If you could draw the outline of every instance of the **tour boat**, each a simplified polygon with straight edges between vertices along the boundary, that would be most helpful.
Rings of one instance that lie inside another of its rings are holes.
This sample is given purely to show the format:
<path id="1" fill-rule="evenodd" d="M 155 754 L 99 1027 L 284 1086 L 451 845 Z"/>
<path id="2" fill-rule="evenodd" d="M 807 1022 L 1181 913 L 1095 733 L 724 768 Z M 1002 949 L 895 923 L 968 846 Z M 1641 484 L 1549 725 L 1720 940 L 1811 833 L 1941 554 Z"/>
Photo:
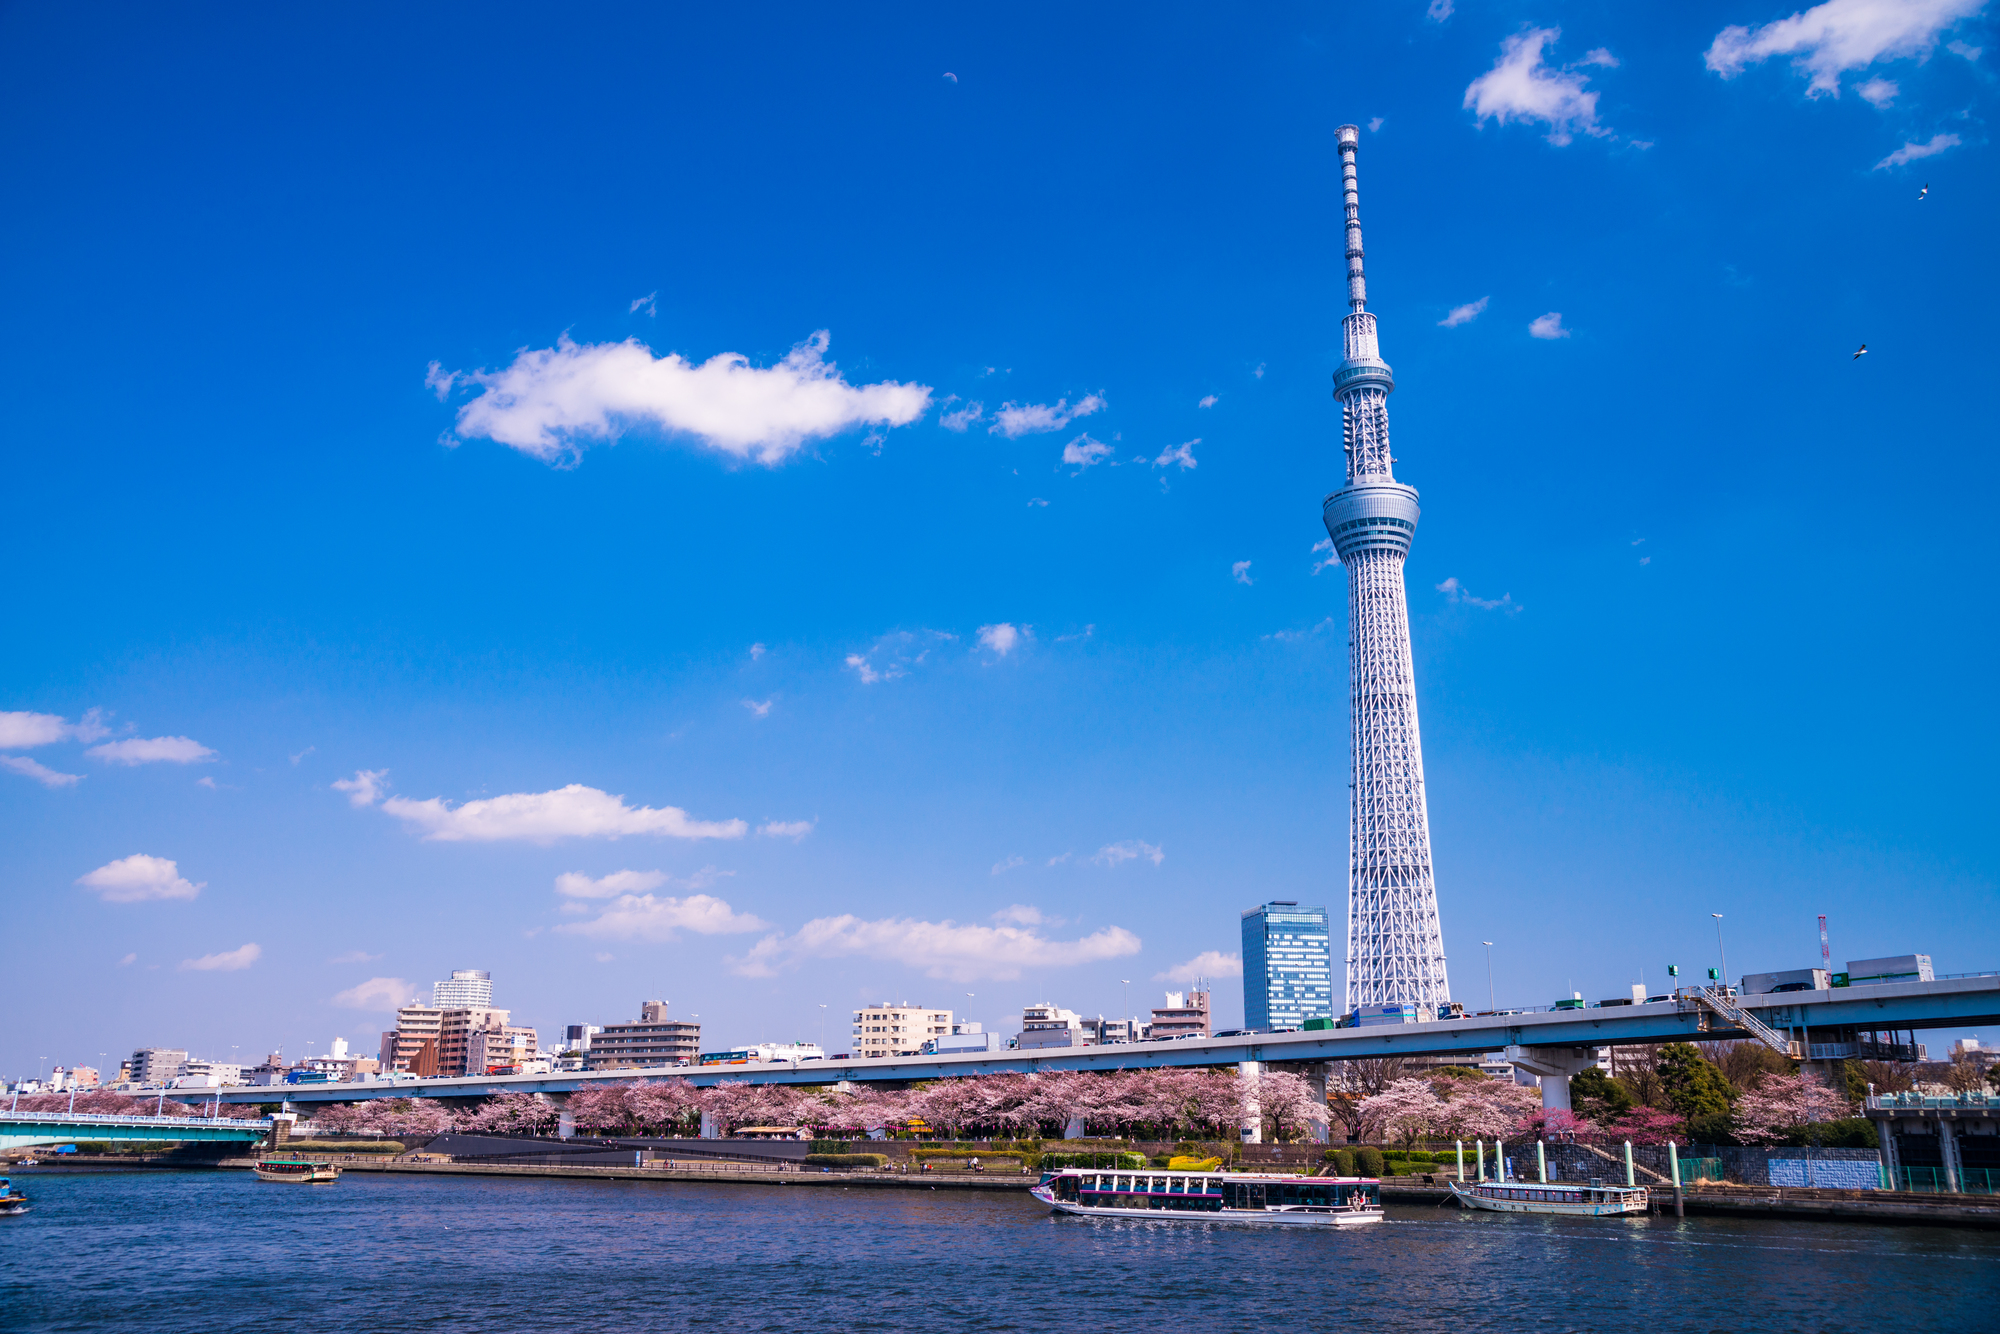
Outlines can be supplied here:
<path id="1" fill-rule="evenodd" d="M 1218 1173 L 1067 1169 L 1046 1173 L 1031 1193 L 1060 1214 L 1112 1218 L 1143 1217 L 1152 1222 L 1220 1222 L 1343 1227 L 1383 1221 L 1379 1180 L 1369 1178 L 1249 1173 Z"/>
<path id="2" fill-rule="evenodd" d="M 330 1183 L 338 1180 L 340 1169 L 333 1164 L 307 1161 L 299 1159 L 264 1159 L 256 1162 L 253 1170 L 260 1180 L 306 1184 Z"/>
<path id="3" fill-rule="evenodd" d="M 29 1210 L 30 1204 L 26 1196 L 13 1189 L 9 1178 L 0 1177 L 0 1216 L 21 1215 Z"/>
<path id="4" fill-rule="evenodd" d="M 1647 1187 L 1606 1185 L 1601 1178 L 1594 1178 L 1588 1183 L 1532 1183 L 1487 1181 L 1469 1185 L 1448 1181 L 1454 1196 L 1463 1206 L 1490 1211 L 1591 1216 L 1643 1213 L 1648 1209 L 1649 1193 Z"/>

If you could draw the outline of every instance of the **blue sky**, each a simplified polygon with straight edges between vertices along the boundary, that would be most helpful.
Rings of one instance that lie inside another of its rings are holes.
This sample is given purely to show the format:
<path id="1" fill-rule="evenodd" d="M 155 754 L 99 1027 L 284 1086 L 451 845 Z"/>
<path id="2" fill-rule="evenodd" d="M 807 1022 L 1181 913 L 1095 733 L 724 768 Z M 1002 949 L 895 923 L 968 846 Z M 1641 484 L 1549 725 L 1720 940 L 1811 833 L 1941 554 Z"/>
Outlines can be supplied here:
<path id="1" fill-rule="evenodd" d="M 1345 585 L 1316 551 L 1319 500 L 1342 477 L 1331 373 L 1343 310 L 1335 126 L 1357 122 L 1370 294 L 1399 386 L 1390 408 L 1399 469 L 1425 506 L 1407 573 L 1441 910 L 1455 994 L 1505 1005 L 1605 994 L 1712 964 L 1721 910 L 1732 972 L 1813 964 L 1825 912 L 1835 960 L 1926 950 L 1942 973 L 2000 967 L 1992 829 L 1995 366 L 1995 24 L 1982 0 L 1649 6 L 1412 2 L 1391 6 L 1017 8 L 993 13 L 547 9 L 12 7 L 0 16 L 0 136 L 14 206 L 0 215 L 10 590 L 0 696 L 0 857 L 10 927 L 0 1071 L 172 1044 L 226 1059 L 343 1037 L 371 1050 L 388 1001 L 458 967 L 487 967 L 520 1022 L 610 1022 L 664 997 L 715 1042 L 841 1035 L 849 1006 L 905 998 L 1004 1025 L 1029 1001 L 1116 1014 L 1238 948 L 1238 913 L 1273 896 L 1345 907 Z M 1240 983 L 1222 976 L 1218 1018 L 1241 1016 Z"/>

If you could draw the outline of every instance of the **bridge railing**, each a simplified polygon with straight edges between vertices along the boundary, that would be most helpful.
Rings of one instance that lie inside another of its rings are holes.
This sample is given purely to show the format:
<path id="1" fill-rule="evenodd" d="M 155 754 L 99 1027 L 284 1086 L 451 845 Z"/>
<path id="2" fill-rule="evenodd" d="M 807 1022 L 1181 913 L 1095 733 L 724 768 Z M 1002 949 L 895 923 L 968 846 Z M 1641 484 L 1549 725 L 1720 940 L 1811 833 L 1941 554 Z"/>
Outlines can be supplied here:
<path id="1" fill-rule="evenodd" d="M 225 1118 L 154 1116 L 109 1114 L 12 1112 L 0 1111 L 0 1120 L 34 1124 L 182 1127 L 196 1126 L 203 1127 L 268 1129 L 271 1124 L 270 1118 Z"/>
<path id="2" fill-rule="evenodd" d="M 1970 1093 L 1942 1096 L 1929 1096 L 1912 1093 L 1873 1096 L 1866 1098 L 1866 1108 L 1872 1110 L 1889 1110 L 1960 1109 L 1965 1108 L 2000 1109 L 2000 1096 Z"/>

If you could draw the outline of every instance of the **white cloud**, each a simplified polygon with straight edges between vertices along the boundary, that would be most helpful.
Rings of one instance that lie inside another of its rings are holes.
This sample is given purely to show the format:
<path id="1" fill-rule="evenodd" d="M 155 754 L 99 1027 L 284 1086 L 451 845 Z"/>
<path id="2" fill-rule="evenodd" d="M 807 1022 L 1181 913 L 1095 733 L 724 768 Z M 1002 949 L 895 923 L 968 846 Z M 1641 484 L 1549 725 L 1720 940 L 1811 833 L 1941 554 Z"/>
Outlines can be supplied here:
<path id="1" fill-rule="evenodd" d="M 1160 847 L 1138 840 L 1127 840 L 1102 847 L 1090 860 L 1095 864 L 1114 867 L 1133 860 L 1150 860 L 1156 867 L 1164 861 L 1165 855 Z"/>
<path id="2" fill-rule="evenodd" d="M 234 950 L 206 955 L 198 958 L 183 960 L 179 966 L 182 970 L 205 971 L 238 971 L 249 968 L 262 954 L 261 947 L 254 943 L 247 943 Z"/>
<path id="3" fill-rule="evenodd" d="M 61 716 L 26 711 L 14 712 L 0 711 L 0 749 L 28 749 L 64 740 L 96 741 L 109 733 L 101 720 L 101 711 L 94 708 L 85 713 L 78 722 L 72 724 Z"/>
<path id="4" fill-rule="evenodd" d="M 692 819 L 679 807 L 628 807 L 622 797 L 576 783 L 559 789 L 538 793 L 517 793 L 451 805 L 439 797 L 421 801 L 393 796 L 382 803 L 381 809 L 424 833 L 425 841 L 485 842 L 519 840 L 547 845 L 562 838 L 618 838 L 637 834 L 692 839 L 743 837 L 749 826 L 741 819 L 712 822 Z"/>
<path id="5" fill-rule="evenodd" d="M 122 957 L 118 962 L 118 967 L 125 967 L 130 965 L 136 961 L 138 957 L 136 952 L 131 952 Z"/>
<path id="6" fill-rule="evenodd" d="M 760 642 L 752 644 L 749 651 L 753 661 L 759 660 L 767 651 L 765 643 Z"/>
<path id="7" fill-rule="evenodd" d="M 1808 78 L 1808 96 L 1839 95 L 1839 78 L 1844 72 L 1862 70 L 1879 60 L 1928 56 L 1941 33 L 1981 10 L 1987 0 L 1828 0 L 1820 5 L 1753 29 L 1739 25 L 1726 27 L 1716 36 L 1705 56 L 1707 67 L 1727 79 L 1770 57 L 1789 55 L 1796 70 Z"/>
<path id="8" fill-rule="evenodd" d="M 64 773 L 49 768 L 28 757 L 11 755 L 0 755 L 0 767 L 29 777 L 49 788 L 73 786 L 81 781 L 82 776 Z"/>
<path id="9" fill-rule="evenodd" d="M 1597 122 L 1598 92 L 1585 90 L 1589 77 L 1571 70 L 1556 70 L 1542 63 L 1543 50 L 1561 35 L 1558 28 L 1535 28 L 1503 39 L 1501 56 L 1491 70 L 1473 81 L 1466 90 L 1462 106 L 1474 110 L 1479 124 L 1490 117 L 1503 126 L 1510 120 L 1546 123 L 1550 128 L 1547 138 L 1552 145 L 1571 143 L 1574 130 L 1603 138 L 1611 131 Z M 1584 63 L 1603 63 L 1592 58 L 1609 54 L 1594 50 Z"/>
<path id="10" fill-rule="evenodd" d="M 333 789 L 348 793 L 351 806 L 358 808 L 370 806 L 380 799 L 387 787 L 386 780 L 388 769 L 376 771 L 358 770 L 352 779 L 335 780 L 331 785 Z"/>
<path id="11" fill-rule="evenodd" d="M 1334 617 L 1328 616 L 1318 623 L 1304 630 L 1282 630 L 1262 637 L 1286 643 L 1297 642 L 1325 633 L 1335 625 Z"/>
<path id="12" fill-rule="evenodd" d="M 1254 377 L 1261 380 L 1264 376 L 1267 368 L 1267 363 L 1260 363 L 1252 372 Z"/>
<path id="13" fill-rule="evenodd" d="M 1368 123 L 1368 128 L 1371 133 L 1379 132 L 1381 128 L 1386 122 L 1384 117 L 1377 116 L 1370 119 Z"/>
<path id="14" fill-rule="evenodd" d="M 1089 394 L 1072 407 L 1064 398 L 1055 405 L 1005 403 L 998 411 L 988 432 L 1011 438 L 1033 433 L 1044 433 L 1060 430 L 1074 420 L 1098 412 L 1107 405 L 1101 394 Z"/>
<path id="15" fill-rule="evenodd" d="M 1022 926 L 1059 925 L 1060 923 L 1049 918 L 1037 907 L 1031 905 L 1013 904 L 992 914 L 992 920 L 1007 925 Z"/>
<path id="16" fill-rule="evenodd" d="M 1048 507 L 1049 503 L 1046 499 L 1038 497 L 1033 497 L 1027 503 L 1027 507 Z"/>
<path id="17" fill-rule="evenodd" d="M 1983 51 L 1982 47 L 1972 45 L 1961 40 L 1955 40 L 1947 44 L 1947 50 L 1970 62 L 1976 62 L 1980 57 Z"/>
<path id="18" fill-rule="evenodd" d="M 978 401 L 969 401 L 963 407 L 943 412 L 939 419 L 940 425 L 949 430 L 962 433 L 972 424 L 982 419 L 984 415 L 984 404 Z"/>
<path id="19" fill-rule="evenodd" d="M 330 958 L 327 962 L 331 964 L 342 964 L 365 963 L 377 961 L 385 956 L 378 954 L 371 954 L 361 950 L 353 950 Z"/>
<path id="20" fill-rule="evenodd" d="M 659 871 L 622 870 L 594 879 L 581 872 L 560 873 L 554 881 L 557 893 L 574 898 L 612 898 L 627 894 L 640 894 L 660 887 L 669 881 L 666 874 Z"/>
<path id="21" fill-rule="evenodd" d="M 845 665 L 855 670 L 863 684 L 872 684 L 885 678 L 885 673 L 876 671 L 863 656 L 858 654 L 849 654 L 845 660 Z M 889 680 L 902 673 L 890 670 L 886 675 Z"/>
<path id="22" fill-rule="evenodd" d="M 1454 0 L 1430 0 L 1426 12 L 1426 17 L 1430 22 L 1443 23 L 1454 13 Z"/>
<path id="23" fill-rule="evenodd" d="M 1490 300 L 1490 296 L 1455 307 L 1438 323 L 1440 327 L 1455 327 L 1474 321 L 1487 307 Z"/>
<path id="24" fill-rule="evenodd" d="M 1151 462 L 1153 467 L 1165 467 L 1176 464 L 1184 470 L 1191 470 L 1199 466 L 1192 453 L 1192 447 L 1201 443 L 1201 438 L 1197 437 L 1174 447 L 1165 450 Z"/>
<path id="25" fill-rule="evenodd" d="M 1593 65 L 1609 68 L 1619 68 L 1621 63 L 1608 49 L 1600 47 L 1587 52 L 1579 63 L 1586 65 Z"/>
<path id="26" fill-rule="evenodd" d="M 628 313 L 637 313 L 643 310 L 650 316 L 657 316 L 657 290 L 631 302 Z"/>
<path id="27" fill-rule="evenodd" d="M 1238 582 L 1247 586 L 1252 585 L 1253 581 L 1248 573 L 1253 563 L 1248 560 L 1234 562 L 1231 566 L 1233 578 Z"/>
<path id="28" fill-rule="evenodd" d="M 1017 855 L 1006 858 L 1000 862 L 995 863 L 991 869 L 991 874 L 997 876 L 1025 864 L 1025 859 Z"/>
<path id="29" fill-rule="evenodd" d="M 815 828 L 816 821 L 781 821 L 771 820 L 757 827 L 757 833 L 761 836 L 781 838 L 788 838 L 796 842 L 803 839 Z"/>
<path id="30" fill-rule="evenodd" d="M 1219 397 L 1214 394 L 1208 394 L 1198 400 L 1197 407 L 1202 409 L 1211 408 L 1219 402 Z"/>
<path id="31" fill-rule="evenodd" d="M 166 736 L 148 739 L 132 738 L 95 746 L 85 752 L 89 756 L 114 764 L 133 766 L 151 762 L 168 762 L 184 764 L 214 759 L 217 752 L 185 736 Z"/>
<path id="32" fill-rule="evenodd" d="M 1961 143 L 1959 135 L 1941 132 L 1925 143 L 1906 142 L 1902 147 L 1888 155 L 1874 166 L 1876 170 L 1880 170 L 1904 165 L 1913 161 L 1937 155 Z"/>
<path id="33" fill-rule="evenodd" d="M 866 425 L 901 426 L 916 420 L 928 407 L 932 390 L 923 385 L 891 382 L 850 386 L 824 357 L 829 339 L 824 329 L 796 347 L 777 366 L 754 368 L 742 354 L 722 353 L 697 366 L 674 353 L 658 359 L 637 339 L 615 344 L 577 345 L 564 336 L 555 348 L 522 350 L 508 369 L 462 376 L 483 391 L 459 410 L 455 432 L 460 439 L 487 438 L 552 464 L 574 466 L 588 440 L 614 440 L 627 429 L 642 426 L 689 437 L 731 456 L 776 465 L 809 441 Z"/>
<path id="34" fill-rule="evenodd" d="M 1519 604 L 1513 604 L 1510 593 L 1497 600 L 1479 598 L 1470 593 L 1456 577 L 1450 577 L 1436 586 L 1438 592 L 1444 593 L 1449 601 L 1472 606 L 1487 610 L 1499 610 L 1515 615 L 1523 609 Z"/>
<path id="35" fill-rule="evenodd" d="M 953 641 L 958 637 L 948 632 L 927 629 L 919 632 L 897 631 L 884 635 L 865 653 L 848 654 L 844 664 L 853 669 L 864 685 L 901 678 L 926 660 L 931 650 L 944 642 Z"/>
<path id="36" fill-rule="evenodd" d="M 1553 340 L 1571 337 L 1571 331 L 1563 327 L 1561 313 L 1552 311 L 1536 318 L 1529 326 L 1529 332 L 1532 337 L 1545 340 Z"/>
<path id="37" fill-rule="evenodd" d="M 135 854 L 109 863 L 79 878 L 75 884 L 95 891 L 107 902 L 125 903 L 158 900 L 193 900 L 206 882 L 192 883 L 180 875 L 176 861 L 142 854 Z"/>
<path id="38" fill-rule="evenodd" d="M 790 935 L 773 934 L 759 941 L 744 958 L 730 961 L 734 971 L 743 976 L 767 977 L 804 959 L 860 957 L 917 968 L 930 977 L 961 982 L 1015 979 L 1026 969 L 1073 966 L 1136 954 L 1142 947 L 1139 937 L 1119 926 L 1106 927 L 1074 941 L 1049 940 L 1029 926 L 982 926 L 899 918 L 868 921 L 849 915 L 814 919 Z"/>
<path id="39" fill-rule="evenodd" d="M 1114 452 L 1111 446 L 1095 440 L 1087 432 L 1075 438 L 1065 446 L 1062 456 L 1062 463 L 1076 465 L 1080 471 L 1100 462 Z"/>
<path id="40" fill-rule="evenodd" d="M 587 922 L 566 923 L 553 928 L 558 932 L 595 938 L 635 940 L 656 943 L 670 943 L 683 930 L 705 935 L 742 933 L 769 929 L 769 924 L 750 914 L 737 913 L 726 901 L 701 892 L 682 898 L 644 894 L 624 894 L 605 907 L 601 915 Z"/>
<path id="41" fill-rule="evenodd" d="M 1242 975 L 1242 964 L 1239 955 L 1210 950 L 1199 953 L 1193 958 L 1154 975 L 1154 981 L 1188 984 L 1200 979 L 1238 977 Z"/>
<path id="42" fill-rule="evenodd" d="M 1311 571 L 1315 576 L 1327 568 L 1341 563 L 1330 537 L 1316 542 L 1311 549 L 1313 554 L 1326 553 L 1325 558 L 1316 562 Z"/>
<path id="43" fill-rule="evenodd" d="M 757 719 L 764 719 L 770 714 L 774 701 L 770 699 L 760 702 L 746 698 L 741 701 L 744 707 Z"/>
<path id="44" fill-rule="evenodd" d="M 379 1012 L 394 1012 L 412 997 L 413 985 L 402 978 L 376 977 L 340 992 L 332 998 L 332 1003 L 338 1007 Z"/>
<path id="45" fill-rule="evenodd" d="M 980 626 L 975 637 L 981 646 L 1003 657 L 1010 653 L 1023 641 L 1032 638 L 1031 627 L 1023 626 L 1017 627 L 1009 622 Z"/>
<path id="46" fill-rule="evenodd" d="M 1886 109 L 1892 104 L 1899 91 L 1899 85 L 1893 80 L 1877 77 L 1864 82 L 1856 87 L 1856 92 L 1865 100 L 1879 109 Z"/>
<path id="47" fill-rule="evenodd" d="M 303 750 L 289 756 L 290 764 L 295 767 L 306 757 L 315 752 L 316 746 L 309 745 Z"/>

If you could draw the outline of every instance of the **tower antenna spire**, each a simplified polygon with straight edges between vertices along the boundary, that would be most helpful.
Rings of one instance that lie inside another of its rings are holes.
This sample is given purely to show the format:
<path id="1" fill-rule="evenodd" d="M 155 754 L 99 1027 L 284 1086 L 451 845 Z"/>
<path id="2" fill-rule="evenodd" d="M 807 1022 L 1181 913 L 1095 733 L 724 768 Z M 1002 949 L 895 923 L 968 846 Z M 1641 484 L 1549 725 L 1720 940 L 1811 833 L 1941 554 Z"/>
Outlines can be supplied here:
<path id="1" fill-rule="evenodd" d="M 1450 996 L 1434 880 L 1403 568 L 1420 514 L 1415 489 L 1394 479 L 1386 403 L 1395 386 L 1390 366 L 1380 358 L 1376 315 L 1368 311 L 1356 168 L 1359 127 L 1346 124 L 1337 128 L 1344 192 L 1347 283 L 1350 311 L 1342 320 L 1344 358 L 1334 375 L 1334 393 L 1342 408 L 1346 484 L 1323 501 L 1324 524 L 1348 576 L 1351 728 L 1350 845 L 1345 1008 L 1378 1005 L 1414 1006 L 1416 1017 L 1433 1017 Z"/>
<path id="2" fill-rule="evenodd" d="M 1341 158 L 1344 198 L 1346 256 L 1350 310 L 1357 313 L 1366 310 L 1366 286 L 1364 272 L 1364 251 L 1359 218 L 1356 158 L 1359 128 L 1351 124 L 1338 127 L 1336 133 Z"/>

